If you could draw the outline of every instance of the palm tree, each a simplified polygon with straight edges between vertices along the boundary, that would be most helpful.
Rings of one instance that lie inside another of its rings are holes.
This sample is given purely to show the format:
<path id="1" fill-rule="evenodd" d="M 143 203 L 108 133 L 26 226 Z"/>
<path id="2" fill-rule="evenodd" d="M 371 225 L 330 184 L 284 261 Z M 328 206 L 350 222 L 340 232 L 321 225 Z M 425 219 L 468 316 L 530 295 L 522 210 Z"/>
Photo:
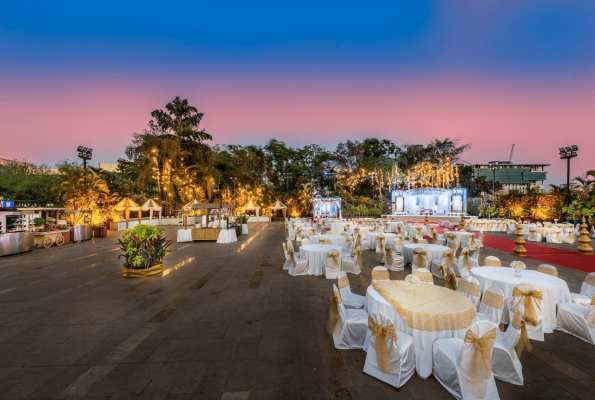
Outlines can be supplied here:
<path id="1" fill-rule="evenodd" d="M 579 190 L 582 190 L 588 194 L 592 194 L 595 190 L 595 170 L 587 170 L 584 175 L 575 177 L 574 181 L 578 182 L 577 186 L 579 187 Z"/>

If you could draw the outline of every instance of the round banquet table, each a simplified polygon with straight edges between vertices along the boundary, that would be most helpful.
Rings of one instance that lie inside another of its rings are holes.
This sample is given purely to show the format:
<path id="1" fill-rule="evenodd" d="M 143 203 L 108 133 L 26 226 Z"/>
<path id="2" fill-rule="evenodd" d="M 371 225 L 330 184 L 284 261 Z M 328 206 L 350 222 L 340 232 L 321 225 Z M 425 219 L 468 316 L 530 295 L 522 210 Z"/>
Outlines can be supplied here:
<path id="1" fill-rule="evenodd" d="M 315 235 L 310 237 L 310 243 L 313 244 L 320 244 L 319 240 L 319 236 L 323 236 L 327 239 L 331 240 L 333 245 L 344 247 L 346 243 L 346 239 L 344 236 L 340 235 Z"/>
<path id="2" fill-rule="evenodd" d="M 331 223 L 331 233 L 335 235 L 340 235 L 344 230 L 348 223 Z M 349 225 L 353 226 L 354 225 L 350 223 Z"/>
<path id="3" fill-rule="evenodd" d="M 234 229 L 221 229 L 217 240 L 217 243 L 223 244 L 237 242 L 237 237 L 236 230 Z"/>
<path id="4" fill-rule="evenodd" d="M 474 234 L 470 232 L 448 232 L 444 234 L 444 238 L 447 238 L 448 233 L 449 234 L 455 234 L 455 239 L 457 244 L 460 248 L 460 243 L 463 242 L 468 242 L 470 237 L 470 236 Z"/>
<path id="5" fill-rule="evenodd" d="M 409 294 L 408 289 L 408 284 L 403 281 L 382 281 L 369 286 L 366 293 L 364 309 L 369 313 L 380 312 L 389 316 L 398 331 L 404 332 L 412 336 L 415 353 L 417 374 L 424 380 L 432 374 L 433 358 L 433 344 L 435 340 L 445 338 L 457 338 L 464 339 L 467 329 L 477 316 L 474 306 L 468 298 L 461 294 L 437 285 L 419 284 L 416 294 Z M 385 294 L 398 302 L 405 312 L 407 317 L 407 325 L 402 317 L 388 301 L 385 297 L 378 292 L 377 288 L 388 290 Z"/>
<path id="6" fill-rule="evenodd" d="M 183 242 L 192 242 L 192 229 L 179 229 L 177 233 L 177 241 L 178 243 Z"/>
<path id="7" fill-rule="evenodd" d="M 335 245 L 323 245 L 319 244 L 313 245 L 308 245 L 300 246 L 299 250 L 300 258 L 308 260 L 308 275 L 324 275 L 325 271 L 324 268 L 324 264 L 326 260 L 328 251 L 332 249 L 335 249 L 339 251 L 340 256 L 342 256 L 342 247 Z"/>
<path id="8" fill-rule="evenodd" d="M 388 232 L 380 233 L 376 232 L 366 233 L 365 239 L 369 241 L 370 243 L 370 247 L 371 251 L 376 249 L 376 245 L 377 237 L 379 234 L 383 234 L 385 237 L 385 247 L 387 243 L 388 244 L 394 244 L 396 238 L 396 234 L 392 233 L 386 233 Z"/>
<path id="9" fill-rule="evenodd" d="M 509 312 L 511 305 L 512 293 L 515 286 L 524 283 L 528 283 L 537 287 L 543 293 L 542 308 L 543 327 L 545 333 L 552 333 L 557 326 L 556 319 L 556 307 L 558 303 L 571 302 L 572 300 L 568 287 L 565 281 L 559 278 L 533 270 L 523 270 L 520 277 L 514 277 L 514 268 L 506 267 L 480 267 L 471 269 L 470 274 L 474 277 L 479 280 L 482 294 L 489 286 L 495 286 L 499 288 L 503 291 L 505 298 L 505 305 L 503 315 L 504 322 L 509 324 Z"/>
<path id="10" fill-rule="evenodd" d="M 544 240 L 546 236 L 554 233 L 555 231 L 555 229 L 553 228 L 549 228 L 537 227 L 535 232 L 541 235 Z"/>
<path id="11" fill-rule="evenodd" d="M 427 227 L 420 225 L 413 225 L 411 226 L 404 226 L 402 227 L 402 231 L 407 232 L 409 236 L 411 236 L 416 235 L 417 231 L 417 228 L 420 227 L 422 228 L 422 235 L 424 235 L 424 236 L 429 234 L 429 230 Z"/>
<path id="12" fill-rule="evenodd" d="M 413 250 L 419 247 L 424 249 L 426 253 L 426 257 L 428 262 L 428 267 L 430 267 L 434 259 L 441 260 L 443 252 L 449 249 L 449 247 L 440 245 L 432 244 L 403 244 L 402 256 L 403 254 L 405 264 L 413 262 Z"/>

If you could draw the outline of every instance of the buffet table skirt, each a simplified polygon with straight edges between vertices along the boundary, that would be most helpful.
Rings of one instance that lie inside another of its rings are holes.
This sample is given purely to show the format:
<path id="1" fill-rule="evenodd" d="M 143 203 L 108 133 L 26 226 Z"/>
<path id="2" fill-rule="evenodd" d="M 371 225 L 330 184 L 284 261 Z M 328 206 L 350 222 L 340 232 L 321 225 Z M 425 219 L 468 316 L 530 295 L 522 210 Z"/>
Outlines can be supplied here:
<path id="1" fill-rule="evenodd" d="M 178 243 L 185 242 L 192 242 L 192 229 L 179 229 L 177 232 L 177 241 Z"/>
<path id="2" fill-rule="evenodd" d="M 224 243 L 222 244 L 237 242 L 237 237 L 235 229 L 222 229 L 219 234 L 218 238 L 217 243 Z"/>

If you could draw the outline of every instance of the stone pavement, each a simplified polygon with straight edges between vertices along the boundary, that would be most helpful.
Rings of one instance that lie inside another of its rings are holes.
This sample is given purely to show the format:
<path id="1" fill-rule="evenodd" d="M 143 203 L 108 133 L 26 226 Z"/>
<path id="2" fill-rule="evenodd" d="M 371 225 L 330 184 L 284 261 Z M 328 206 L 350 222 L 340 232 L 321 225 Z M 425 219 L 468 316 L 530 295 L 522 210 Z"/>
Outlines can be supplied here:
<path id="1" fill-rule="evenodd" d="M 123 279 L 116 232 L 106 238 L 0 259 L 0 398 L 175 399 L 381 399 L 388 398 L 419 399 L 452 398 L 433 377 L 423 381 L 415 375 L 405 386 L 398 390 L 362 373 L 366 353 L 358 350 L 340 351 L 335 349 L 326 328 L 333 281 L 311 276 L 292 277 L 282 270 L 283 223 L 250 224 L 250 236 L 241 236 L 238 243 L 223 245 L 212 243 L 174 243 L 165 261 L 163 276 L 138 279 Z M 564 333 L 546 334 L 546 342 L 534 342 L 534 352 L 522 356 L 525 385 L 520 387 L 496 381 L 502 399 L 574 398 L 591 399 L 595 397 L 595 347 Z M 353 291 L 363 295 L 373 267 L 379 264 L 376 253 L 365 251 L 362 277 L 349 276 Z M 586 273 L 560 268 L 560 276 L 568 281 L 571 291 L 578 291 Z M 496 255 L 507 263 L 515 258 L 504 252 L 486 250 L 481 256 Z M 403 272 L 390 272 L 391 279 L 402 279 L 410 269 Z M 167 236 L 175 239 L 176 227 L 166 227 Z M 532 270 L 540 263 L 532 260 L 524 260 Z"/>

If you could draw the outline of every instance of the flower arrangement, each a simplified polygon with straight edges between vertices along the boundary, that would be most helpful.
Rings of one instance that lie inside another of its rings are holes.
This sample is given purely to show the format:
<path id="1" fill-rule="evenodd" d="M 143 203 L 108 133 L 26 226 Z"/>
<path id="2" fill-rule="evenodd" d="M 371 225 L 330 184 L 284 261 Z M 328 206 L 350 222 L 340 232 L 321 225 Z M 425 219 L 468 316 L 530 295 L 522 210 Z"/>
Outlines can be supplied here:
<path id="1" fill-rule="evenodd" d="M 118 242 L 125 254 L 119 256 L 118 258 L 125 256 L 125 263 L 124 267 L 130 269 L 147 269 L 163 263 L 163 260 L 168 248 L 172 242 L 162 236 L 163 228 L 144 224 L 139 224 L 131 229 L 127 229 L 122 234 L 122 238 Z"/>
<path id="2" fill-rule="evenodd" d="M 521 275 L 521 271 L 525 269 L 526 269 L 526 265 L 523 262 L 519 261 L 512 261 L 510 265 L 515 271 L 515 275 L 516 277 L 520 277 Z"/>
<path id="3" fill-rule="evenodd" d="M 424 235 L 423 238 L 424 239 L 429 240 L 432 238 L 428 235 Z"/>
<path id="4" fill-rule="evenodd" d="M 215 215 L 219 213 L 219 209 L 216 209 L 214 208 L 209 210 L 209 214 Z"/>
<path id="5" fill-rule="evenodd" d="M 331 228 L 326 228 L 327 233 L 328 232 L 331 231 Z"/>
<path id="6" fill-rule="evenodd" d="M 415 287 L 422 283 L 421 282 L 420 278 L 412 274 L 410 274 L 406 276 L 405 281 L 406 282 L 410 285 L 414 287 Z"/>

